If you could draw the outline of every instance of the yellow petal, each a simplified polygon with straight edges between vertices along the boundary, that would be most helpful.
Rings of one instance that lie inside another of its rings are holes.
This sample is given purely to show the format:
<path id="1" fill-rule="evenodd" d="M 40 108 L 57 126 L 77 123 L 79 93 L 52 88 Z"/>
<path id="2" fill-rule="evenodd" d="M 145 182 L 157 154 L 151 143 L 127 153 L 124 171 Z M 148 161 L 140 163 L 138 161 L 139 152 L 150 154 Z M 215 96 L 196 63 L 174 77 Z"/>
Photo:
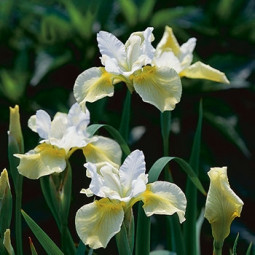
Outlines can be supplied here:
<path id="1" fill-rule="evenodd" d="M 5 169 L 1 172 L 0 179 L 0 200 L 3 199 L 7 191 L 10 190 L 10 186 L 9 182 L 8 173 L 6 169 Z"/>
<path id="2" fill-rule="evenodd" d="M 175 36 L 174 35 L 171 27 L 167 26 L 166 25 L 165 30 L 163 36 L 161 40 L 158 44 L 156 48 L 156 51 L 160 52 L 163 51 L 171 50 L 177 56 L 179 55 L 180 51 L 180 47 Z"/>
<path id="3" fill-rule="evenodd" d="M 184 194 L 178 186 L 172 183 L 162 181 L 158 181 L 147 185 L 147 189 L 142 196 L 142 200 L 144 204 L 143 207 L 145 212 L 147 216 L 151 216 L 153 214 L 158 214 L 171 215 L 175 213 L 178 213 L 180 224 L 185 220 L 185 216 L 184 218 L 187 203 L 186 198 Z"/>
<path id="4" fill-rule="evenodd" d="M 60 149 L 56 147 L 49 144 L 44 143 L 39 145 L 34 149 L 25 154 L 15 154 L 16 157 L 20 158 L 20 163 L 18 167 L 19 173 L 24 176 L 31 179 L 37 179 L 43 176 L 64 171 L 66 164 L 66 160 L 65 158 L 66 154 L 64 149 Z"/>
<path id="5" fill-rule="evenodd" d="M 10 230 L 11 229 L 7 229 L 4 234 L 3 244 L 5 247 L 9 255 L 15 255 L 15 253 L 11 243 Z"/>
<path id="6" fill-rule="evenodd" d="M 121 159 L 122 153 L 121 149 L 118 143 L 113 140 L 112 139 L 100 136 L 95 136 L 92 138 L 97 138 L 87 145 L 83 150 L 87 162 L 95 163 L 99 163 L 108 162 L 113 166 L 118 168 L 121 163 Z"/>
<path id="7" fill-rule="evenodd" d="M 227 236 L 229 235 L 230 231 L 230 226 L 235 217 L 239 217 L 242 209 L 243 203 L 241 199 L 236 195 L 230 187 L 228 180 L 226 166 L 221 168 L 212 168 L 208 173 L 210 180 L 210 185 L 206 201 L 205 214 L 205 218 L 207 218 L 211 225 L 212 229 L 212 233 L 214 238 L 216 242 L 222 243 Z"/>
<path id="8" fill-rule="evenodd" d="M 174 110 L 175 106 L 180 100 L 181 96 L 182 88 L 181 82 L 178 74 L 172 69 L 168 67 L 160 67 L 160 68 L 149 66 L 145 66 L 144 68 L 134 73 L 131 77 L 133 80 L 135 90 L 141 97 L 144 102 L 147 102 L 155 106 L 162 112 L 168 110 Z"/>
<path id="9" fill-rule="evenodd" d="M 94 67 L 86 70 L 78 76 L 75 82 L 74 87 L 74 95 L 78 103 L 82 105 L 87 102 L 93 102 L 98 100 L 106 96 L 113 96 L 114 90 L 113 84 L 113 80 L 115 76 L 107 72 L 106 72 L 104 68 L 100 67 L 98 68 Z"/>
<path id="10" fill-rule="evenodd" d="M 124 218 L 124 212 L 121 203 L 117 202 L 113 202 L 106 198 L 97 201 L 97 200 L 92 203 L 85 205 L 78 210 L 76 214 L 75 221 L 76 230 L 80 238 L 85 244 L 90 246 L 91 248 L 96 249 L 101 247 L 105 248 L 110 240 L 115 234 L 119 232 Z"/>
<path id="11" fill-rule="evenodd" d="M 198 61 L 182 71 L 180 74 L 181 78 L 183 76 L 190 78 L 192 78 L 205 79 L 210 80 L 222 83 L 226 83 L 229 84 L 229 81 L 223 72 L 220 71 L 211 67 L 211 66 L 205 64 L 199 61 Z"/>
<path id="12" fill-rule="evenodd" d="M 23 137 L 21 129 L 20 122 L 19 106 L 17 105 L 16 104 L 14 108 L 11 108 L 10 106 L 10 117 L 9 132 L 9 136 L 13 137 L 10 140 L 10 141 L 14 139 L 19 147 L 19 152 L 22 152 L 23 150 Z"/>

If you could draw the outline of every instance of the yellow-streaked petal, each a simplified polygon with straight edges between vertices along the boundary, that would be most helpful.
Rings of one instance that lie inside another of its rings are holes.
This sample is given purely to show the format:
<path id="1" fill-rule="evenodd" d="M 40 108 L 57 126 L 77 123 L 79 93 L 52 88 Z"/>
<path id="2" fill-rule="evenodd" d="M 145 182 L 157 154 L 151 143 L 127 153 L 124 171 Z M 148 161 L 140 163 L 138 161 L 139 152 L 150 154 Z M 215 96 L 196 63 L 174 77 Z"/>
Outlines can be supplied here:
<path id="1" fill-rule="evenodd" d="M 5 169 L 1 172 L 0 179 L 0 200 L 3 199 L 8 189 L 9 190 L 10 190 L 10 186 L 9 182 L 8 173 L 6 169 Z"/>
<path id="2" fill-rule="evenodd" d="M 11 229 L 6 229 L 6 232 L 5 230 L 4 235 L 3 244 L 7 251 L 9 255 L 15 255 L 15 253 L 13 247 L 11 243 L 10 230 Z"/>
<path id="3" fill-rule="evenodd" d="M 177 212 L 181 224 L 185 220 L 185 216 L 184 218 L 186 207 L 187 201 L 185 195 L 179 187 L 175 184 L 163 181 L 157 181 L 147 185 L 147 189 L 142 195 L 142 200 L 144 204 L 143 207 L 145 212 L 147 216 L 151 216 L 153 214 L 158 214 L 171 215 Z"/>
<path id="4" fill-rule="evenodd" d="M 135 90 L 141 97 L 144 102 L 147 102 L 155 106 L 162 112 L 168 110 L 174 110 L 175 106 L 180 100 L 182 91 L 182 87 L 181 82 L 179 76 L 174 69 L 167 67 L 160 67 L 160 68 L 149 66 L 145 66 L 143 69 L 138 71 L 133 74 L 131 78 L 132 78 Z"/>
<path id="5" fill-rule="evenodd" d="M 106 137 L 100 136 L 95 136 L 92 138 L 98 138 L 89 143 L 85 148 L 84 146 L 83 152 L 86 158 L 87 163 L 88 162 L 95 163 L 99 163 L 108 162 L 113 166 L 118 168 L 121 163 L 121 159 L 122 153 L 121 149 L 118 143 L 111 139 Z"/>
<path id="6" fill-rule="evenodd" d="M 25 154 L 15 154 L 16 157 L 20 158 L 20 163 L 18 167 L 19 173 L 24 176 L 31 179 L 37 179 L 41 177 L 49 174 L 63 172 L 66 167 L 66 154 L 64 149 L 60 149 L 56 147 L 49 144 L 44 143 L 39 145 L 34 149 Z"/>
<path id="7" fill-rule="evenodd" d="M 79 104 L 83 104 L 87 102 L 93 102 L 98 100 L 106 96 L 110 96 L 109 97 L 113 96 L 114 90 L 113 83 L 113 79 L 115 76 L 105 71 L 106 70 L 102 67 L 96 68 L 98 67 L 93 67 L 91 68 L 86 70 L 79 75 L 76 80 L 74 86 L 74 95 L 76 99 Z"/>
<path id="8" fill-rule="evenodd" d="M 206 201 L 205 212 L 205 218 L 210 222 L 212 229 L 212 233 L 214 238 L 216 242 L 223 242 L 225 238 L 229 235 L 230 231 L 230 226 L 235 217 L 240 217 L 241 212 L 243 204 L 243 202 L 233 191 L 230 187 L 228 180 L 227 173 L 227 167 L 220 168 L 211 168 L 208 174 L 210 178 L 210 185 Z"/>
<path id="9" fill-rule="evenodd" d="M 76 214 L 75 221 L 76 230 L 79 236 L 83 243 L 90 246 L 91 248 L 96 249 L 101 247 L 105 248 L 110 240 L 114 235 L 120 231 L 121 227 L 124 217 L 124 212 L 122 206 L 120 202 L 111 201 L 105 198 L 98 201 L 97 200 L 92 203 L 85 205 L 78 210 Z"/>
<path id="10" fill-rule="evenodd" d="M 184 76 L 188 78 L 206 79 L 209 80 L 215 81 L 217 82 L 229 84 L 229 80 L 227 78 L 224 73 L 214 68 L 199 61 L 195 63 L 183 70 L 180 74 L 181 77 Z"/>
<path id="11" fill-rule="evenodd" d="M 174 36 L 172 28 L 168 26 L 166 26 L 165 29 L 162 39 L 161 39 L 156 48 L 156 51 L 161 52 L 161 51 L 172 50 L 175 55 L 178 56 L 180 53 L 180 47 L 178 42 L 175 36 Z"/>

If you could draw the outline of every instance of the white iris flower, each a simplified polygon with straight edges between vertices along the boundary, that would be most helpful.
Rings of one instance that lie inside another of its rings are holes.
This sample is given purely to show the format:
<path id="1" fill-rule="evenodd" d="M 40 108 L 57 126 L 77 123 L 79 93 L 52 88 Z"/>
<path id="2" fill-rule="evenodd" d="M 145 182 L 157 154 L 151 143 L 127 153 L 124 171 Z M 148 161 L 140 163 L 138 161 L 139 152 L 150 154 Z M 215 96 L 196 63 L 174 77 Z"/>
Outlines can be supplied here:
<path id="1" fill-rule="evenodd" d="M 25 154 L 15 154 L 16 157 L 20 158 L 20 163 L 18 167 L 19 173 L 31 179 L 38 179 L 39 177 L 64 171 L 66 167 L 66 162 L 73 152 L 78 149 L 82 149 L 87 161 L 93 162 L 98 164 L 103 161 L 108 161 L 116 166 L 120 164 L 121 156 L 121 150 L 119 145 L 111 139 L 100 136 L 90 136 L 86 130 L 90 120 L 90 114 L 87 109 L 85 114 L 80 108 L 80 106 L 76 103 L 69 110 L 68 114 L 58 112 L 51 121 L 49 114 L 42 110 L 38 110 L 35 115 L 31 116 L 28 122 L 28 125 L 32 131 L 37 132 L 42 139 L 39 144 L 39 145 Z"/>
<path id="2" fill-rule="evenodd" d="M 78 103 L 84 106 L 86 102 L 94 102 L 106 96 L 113 96 L 114 90 L 114 84 L 121 82 L 125 83 L 131 92 L 135 91 L 141 96 L 142 100 L 156 106 L 160 111 L 173 110 L 175 106 L 180 100 L 182 89 L 180 78 L 176 71 L 156 56 L 155 55 L 155 50 L 151 43 L 154 39 L 152 32 L 154 28 L 150 27 L 144 31 L 132 33 L 126 43 L 124 44 L 113 35 L 111 33 L 100 31 L 97 36 L 98 45 L 101 55 L 101 62 L 105 67 L 93 67 L 86 70 L 77 77 L 74 87 L 74 95 Z"/>
<path id="3" fill-rule="evenodd" d="M 185 219 L 184 215 L 186 208 L 186 199 L 185 195 L 177 185 L 163 181 L 157 181 L 153 183 L 147 184 L 148 180 L 145 167 L 144 155 L 142 151 L 135 150 L 128 156 L 122 165 L 118 169 L 107 163 L 99 169 L 92 163 L 85 164 L 87 171 L 87 175 L 92 178 L 88 189 L 84 189 L 81 191 L 89 196 L 93 194 L 103 199 L 92 202 L 81 207 L 76 213 L 75 222 L 77 232 L 81 240 L 87 245 L 94 249 L 102 247 L 106 247 L 111 238 L 120 231 L 125 215 L 137 201 L 143 201 L 143 208 L 147 216 L 158 214 L 170 215 L 177 213 L 181 224 Z"/>
<path id="4" fill-rule="evenodd" d="M 205 79 L 223 83 L 230 83 L 224 73 L 214 68 L 199 61 L 192 64 L 193 56 L 193 51 L 196 45 L 196 38 L 191 38 L 186 42 L 180 46 L 178 42 L 173 33 L 172 28 L 166 26 L 165 31 L 161 40 L 156 48 L 156 54 L 159 59 L 170 67 L 174 69 L 181 77 L 194 78 Z"/>

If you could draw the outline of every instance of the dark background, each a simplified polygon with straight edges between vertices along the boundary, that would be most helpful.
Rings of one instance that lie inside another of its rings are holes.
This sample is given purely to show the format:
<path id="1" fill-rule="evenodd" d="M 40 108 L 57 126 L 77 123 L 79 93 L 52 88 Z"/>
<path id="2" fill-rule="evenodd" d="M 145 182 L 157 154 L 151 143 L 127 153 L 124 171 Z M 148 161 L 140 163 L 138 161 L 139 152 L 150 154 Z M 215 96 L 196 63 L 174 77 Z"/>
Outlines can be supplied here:
<path id="1" fill-rule="evenodd" d="M 143 30 L 149 26 L 154 26 L 155 47 L 164 32 L 165 25 L 171 26 L 180 44 L 184 43 L 189 37 L 197 37 L 197 42 L 193 62 L 199 60 L 220 70 L 226 74 L 231 83 L 227 85 L 201 80 L 182 79 L 183 93 L 181 101 L 173 112 L 173 128 L 170 138 L 170 155 L 189 159 L 197 121 L 199 103 L 202 98 L 204 112 L 201 149 L 200 178 L 206 189 L 210 183 L 206 173 L 213 166 L 228 166 L 228 175 L 231 186 L 244 202 L 241 218 L 234 221 L 231 230 L 231 234 L 226 241 L 223 254 L 228 254 L 238 231 L 240 234 L 237 252 L 244 254 L 250 242 L 255 242 L 255 223 L 254 152 L 255 138 L 254 129 L 255 95 L 254 91 L 255 73 L 255 0 L 225 0 L 197 1 L 193 0 L 169 1 L 144 0 L 140 1 L 111 0 L 107 1 L 92 0 L 82 1 L 29 1 L 1 0 L 0 5 L 0 126 L 1 137 L 0 156 L 0 169 L 8 168 L 7 151 L 7 134 L 9 118 L 9 107 L 19 103 L 26 152 L 38 144 L 38 136 L 27 127 L 27 120 L 38 109 L 45 109 L 52 117 L 58 111 L 66 112 L 74 100 L 72 94 L 73 85 L 77 75 L 88 68 L 101 65 L 96 40 L 96 34 L 100 29 L 111 32 L 124 42 L 132 32 Z M 148 169 L 163 154 L 159 122 L 159 111 L 154 107 L 141 101 L 138 95 L 132 94 L 132 103 L 131 128 L 142 125 L 147 129 L 139 141 L 129 141 L 132 149 L 138 148 L 144 151 Z M 59 244 L 59 233 L 40 191 L 39 182 L 24 179 L 23 209 Z M 118 129 L 126 88 L 123 84 L 115 86 L 115 96 L 87 105 L 91 112 L 91 123 L 107 123 Z M 78 243 L 78 238 L 73 227 L 75 213 L 83 204 L 88 202 L 85 197 L 79 194 L 80 189 L 88 186 L 83 166 L 84 158 L 78 151 L 71 158 L 73 170 L 73 198 L 70 215 L 70 225 L 74 238 Z M 205 220 L 202 229 L 201 242 L 202 254 L 211 254 L 212 240 L 209 223 Z M 24 247 L 29 254 L 28 237 L 30 235 L 40 255 L 44 253 L 36 239 L 24 223 Z M 186 177 L 175 164 L 171 165 L 176 183 L 184 189 Z M 153 236 L 152 250 L 159 244 L 164 245 L 164 230 Z M 97 250 L 101 255 L 108 251 L 113 255 L 116 251 L 114 238 L 111 240 L 109 250 Z M 199 198 L 199 208 L 204 207 L 205 197 Z M 156 227 L 152 224 L 152 229 L 157 233 Z M 162 217 L 156 217 L 158 223 Z"/>

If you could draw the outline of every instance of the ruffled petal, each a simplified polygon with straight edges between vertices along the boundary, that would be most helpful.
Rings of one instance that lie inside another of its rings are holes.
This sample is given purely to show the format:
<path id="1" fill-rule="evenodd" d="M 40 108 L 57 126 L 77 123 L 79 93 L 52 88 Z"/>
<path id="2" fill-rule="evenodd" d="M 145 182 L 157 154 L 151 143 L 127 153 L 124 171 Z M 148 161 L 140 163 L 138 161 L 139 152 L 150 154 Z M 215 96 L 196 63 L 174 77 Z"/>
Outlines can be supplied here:
<path id="1" fill-rule="evenodd" d="M 234 193 L 229 184 L 227 174 L 227 170 L 226 166 L 221 168 L 212 168 L 208 173 L 210 180 L 210 185 L 206 201 L 205 212 L 205 218 L 207 218 L 210 223 L 212 228 L 212 232 L 214 239 L 218 242 L 223 242 L 225 238 L 229 235 L 230 231 L 230 226 L 235 217 L 240 217 L 243 205 L 243 201 Z"/>
<path id="2" fill-rule="evenodd" d="M 121 149 L 118 143 L 113 140 L 112 139 L 100 136 L 95 136 L 92 138 L 98 138 L 91 141 L 83 150 L 83 152 L 86 158 L 87 162 L 97 163 L 95 164 L 101 163 L 108 162 L 115 167 L 118 168 L 121 163 L 121 159 L 122 153 Z"/>
<path id="3" fill-rule="evenodd" d="M 87 169 L 87 175 L 91 177 L 91 182 L 89 188 L 89 190 L 95 194 L 96 196 L 103 197 L 107 197 L 111 199 L 116 199 L 121 200 L 121 196 L 122 192 L 121 186 L 117 169 L 116 169 L 108 163 L 106 161 L 104 164 L 100 169 L 97 169 L 97 166 L 94 164 L 89 162 L 84 165 Z"/>
<path id="4" fill-rule="evenodd" d="M 136 72 L 132 76 L 134 86 L 135 90 L 141 97 L 144 102 L 147 102 L 155 106 L 162 112 L 168 110 L 174 110 L 175 106 L 180 100 L 181 96 L 182 88 L 181 82 L 179 76 L 176 71 L 170 68 L 166 67 L 157 68 L 157 67 L 146 66 L 143 69 Z"/>
<path id="5" fill-rule="evenodd" d="M 66 132 L 68 125 L 67 114 L 65 113 L 57 112 L 55 115 L 51 124 L 51 129 L 49 137 L 49 139 L 52 144 L 53 145 L 57 145 L 58 147 L 58 142 L 62 139 Z"/>
<path id="6" fill-rule="evenodd" d="M 126 56 L 125 47 L 123 43 L 112 34 L 108 32 L 102 31 L 100 31 L 97 35 L 98 46 L 101 54 L 104 58 L 116 60 L 120 66 L 125 66 L 126 60 Z M 106 63 L 102 63 L 103 65 Z"/>
<path id="7" fill-rule="evenodd" d="M 78 103 L 83 107 L 86 102 L 93 102 L 98 100 L 106 96 L 110 96 L 109 97 L 113 96 L 114 91 L 113 82 L 114 75 L 111 74 L 105 71 L 104 68 L 99 67 L 101 68 L 92 67 L 92 68 L 86 70 L 78 76 L 75 82 L 74 87 L 74 95 Z"/>
<path id="8" fill-rule="evenodd" d="M 176 38 L 173 33 L 172 28 L 171 28 L 168 26 L 166 26 L 165 29 L 162 39 L 161 39 L 156 48 L 156 51 L 160 52 L 163 51 L 169 50 L 171 49 L 177 57 L 180 53 L 180 47 Z"/>
<path id="9" fill-rule="evenodd" d="M 51 119 L 47 112 L 46 112 L 42 110 L 38 110 L 36 113 L 36 115 L 31 116 L 28 122 L 28 125 L 31 130 L 38 133 L 40 137 L 44 139 L 48 139 L 51 127 Z"/>
<path id="10" fill-rule="evenodd" d="M 109 201 L 108 199 L 102 199 L 86 205 L 85 205 L 78 210 L 76 214 L 75 221 L 76 230 L 80 238 L 84 244 L 89 245 L 92 249 L 96 249 L 101 247 L 105 248 L 110 240 L 114 235 L 120 231 L 122 223 L 124 218 L 124 214 L 121 203 Z"/>
<path id="11" fill-rule="evenodd" d="M 37 179 L 43 176 L 61 172 L 66 168 L 65 150 L 55 147 L 49 144 L 44 143 L 39 145 L 34 149 L 25 154 L 15 154 L 16 157 L 20 158 L 20 163 L 18 167 L 19 173 L 24 176 L 31 179 Z"/>
<path id="12" fill-rule="evenodd" d="M 119 169 L 120 182 L 123 187 L 124 194 L 125 196 L 130 198 L 135 197 L 140 194 L 146 190 L 147 178 L 145 174 L 145 161 L 143 152 L 139 150 L 135 150 L 126 158 L 124 162 Z"/>
<path id="13" fill-rule="evenodd" d="M 220 71 L 214 68 L 199 61 L 198 61 L 182 71 L 180 74 L 180 76 L 184 76 L 190 78 L 192 78 L 205 79 L 228 84 L 229 82 L 229 81 L 223 72 Z"/>
<path id="14" fill-rule="evenodd" d="M 147 216 L 150 216 L 154 214 L 158 214 L 171 215 L 175 213 L 178 213 L 180 223 L 186 220 L 184 216 L 186 208 L 187 201 L 185 195 L 180 188 L 176 185 L 172 183 L 162 181 L 158 181 L 147 185 L 147 190 L 143 193 L 142 198 L 143 204 L 144 202 L 143 208 Z"/>
<path id="15" fill-rule="evenodd" d="M 68 113 L 67 120 L 68 118 L 68 127 L 73 126 L 77 129 L 76 130 L 78 133 L 86 135 L 86 129 L 88 125 L 90 122 L 90 113 L 88 109 L 84 112 L 78 104 L 79 103 L 74 103 L 76 104 L 73 104 Z"/>

